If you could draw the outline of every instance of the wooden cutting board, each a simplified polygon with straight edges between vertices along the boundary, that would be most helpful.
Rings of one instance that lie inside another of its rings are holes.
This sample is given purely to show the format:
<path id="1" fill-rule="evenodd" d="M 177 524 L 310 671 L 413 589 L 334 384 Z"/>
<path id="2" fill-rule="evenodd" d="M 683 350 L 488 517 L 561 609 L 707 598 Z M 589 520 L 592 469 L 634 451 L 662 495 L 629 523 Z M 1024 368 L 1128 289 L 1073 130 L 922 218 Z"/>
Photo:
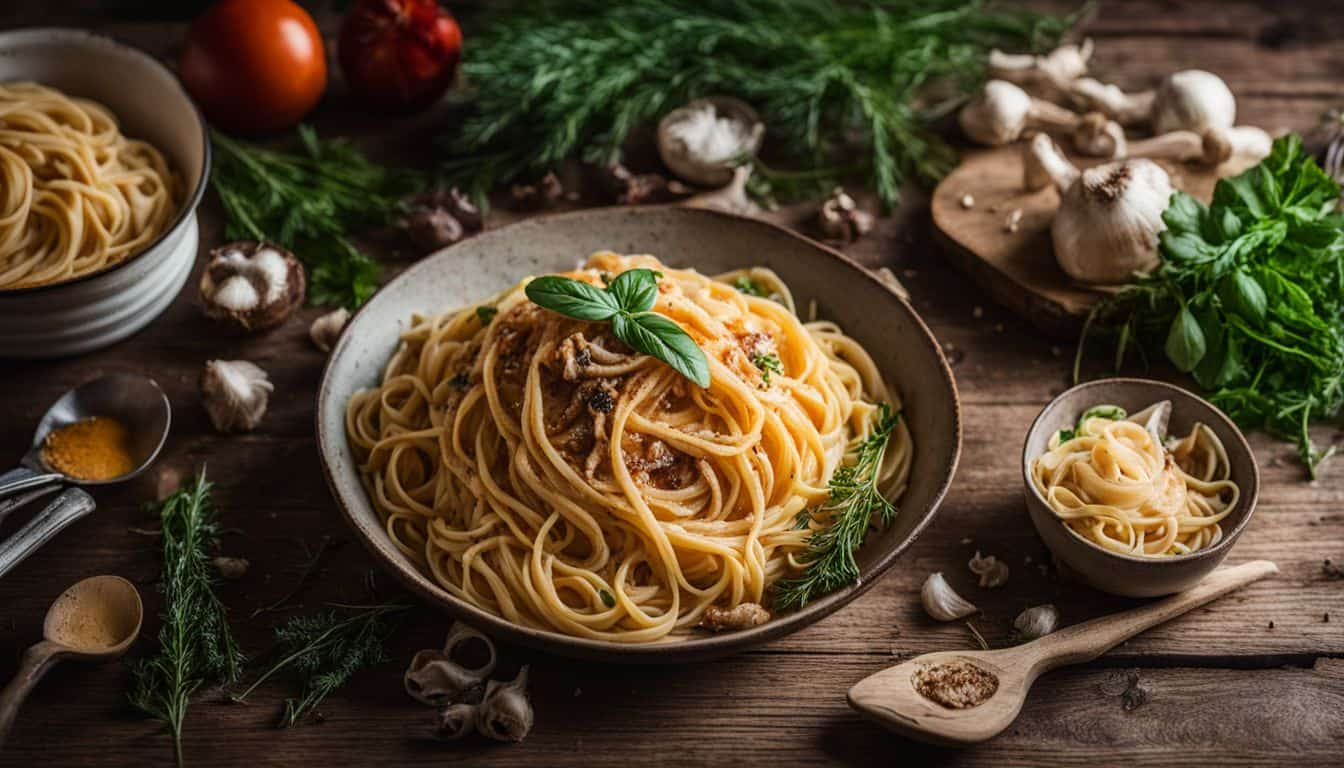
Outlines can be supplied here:
<path id="1" fill-rule="evenodd" d="M 935 233 L 953 261 L 997 301 L 1019 313 L 1039 329 L 1054 337 L 1076 337 L 1092 305 L 1108 290 L 1078 284 L 1058 268 L 1051 248 L 1050 225 L 1059 204 L 1059 195 L 1053 187 L 1029 193 L 1023 183 L 1022 143 L 998 148 L 965 152 L 962 163 L 936 187 L 931 203 Z M 1170 173 L 1173 185 L 1208 203 L 1217 179 L 1240 172 L 1253 163 L 1236 158 L 1216 167 L 1159 162 Z M 1097 158 L 1070 157 L 1080 167 L 1099 164 Z M 1008 222 L 1016 210 L 1022 211 L 1016 231 L 1009 231 Z M 969 209 L 962 202 L 967 194 L 975 200 Z"/>

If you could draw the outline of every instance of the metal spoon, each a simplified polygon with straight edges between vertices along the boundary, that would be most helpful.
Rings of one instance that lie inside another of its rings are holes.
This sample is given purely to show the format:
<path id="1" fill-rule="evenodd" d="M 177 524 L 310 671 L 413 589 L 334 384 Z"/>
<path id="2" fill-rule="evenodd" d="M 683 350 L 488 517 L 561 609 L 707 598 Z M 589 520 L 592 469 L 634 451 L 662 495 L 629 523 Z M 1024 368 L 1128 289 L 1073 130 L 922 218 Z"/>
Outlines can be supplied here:
<path id="1" fill-rule="evenodd" d="M 67 392 L 51 406 L 38 424 L 31 447 L 16 469 L 0 474 L 0 523 L 13 510 L 57 489 L 62 482 L 88 486 L 122 482 L 136 476 L 153 462 L 166 440 L 171 420 L 169 400 L 151 378 L 128 374 L 115 374 L 89 381 Z M 67 476 L 48 466 L 43 459 L 42 449 L 48 434 L 64 426 L 94 416 L 113 417 L 126 426 L 130 435 L 130 448 L 135 466 L 130 472 L 110 479 L 93 481 Z M 0 577 L 66 526 L 93 511 L 95 503 L 88 494 L 78 489 L 67 489 L 16 533 L 0 545 Z"/>
<path id="2" fill-rule="evenodd" d="M 124 578 L 112 575 L 103 575 L 85 579 L 68 588 L 53 603 L 44 617 L 43 640 L 28 648 L 14 677 L 0 694 L 0 746 L 2 746 L 24 699 L 49 668 L 65 658 L 84 660 L 108 660 L 121 656 L 138 636 L 143 618 L 142 601 L 136 588 Z"/>

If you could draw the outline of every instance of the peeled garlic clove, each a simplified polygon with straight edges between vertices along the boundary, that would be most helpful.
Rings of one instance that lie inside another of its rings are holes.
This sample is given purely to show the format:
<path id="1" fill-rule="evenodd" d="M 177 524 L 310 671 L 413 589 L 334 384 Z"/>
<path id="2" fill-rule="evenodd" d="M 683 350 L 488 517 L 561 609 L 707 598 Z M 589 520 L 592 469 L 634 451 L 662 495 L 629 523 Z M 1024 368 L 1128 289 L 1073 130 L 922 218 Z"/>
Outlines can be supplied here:
<path id="1" fill-rule="evenodd" d="M 435 734 L 438 739 L 446 741 L 458 741 L 476 730 L 477 713 L 478 705 L 461 703 L 451 705 L 441 710 L 438 715 L 438 723 Z"/>
<path id="2" fill-rule="evenodd" d="M 1013 620 L 1014 637 L 1021 642 L 1026 642 L 1054 632 L 1058 626 L 1059 618 L 1059 611 L 1052 603 L 1025 609 Z"/>
<path id="3" fill-rule="evenodd" d="M 978 550 L 968 563 L 968 567 L 972 573 L 979 577 L 978 585 L 982 588 L 997 588 L 1003 586 L 1009 579 L 1009 569 L 1007 565 L 993 556 L 982 556 Z"/>
<path id="4" fill-rule="evenodd" d="M 490 681 L 484 698 L 477 709 L 477 729 L 484 735 L 495 740 L 517 742 L 522 741 L 531 730 L 534 718 L 533 710 L 529 700 L 527 687 L 529 668 L 524 665 L 512 682 Z"/>
<path id="5" fill-rule="evenodd" d="M 1127 420 L 1141 425 L 1159 442 L 1165 439 L 1173 406 L 1171 400 L 1162 400 L 1154 403 L 1137 413 L 1130 415 Z"/>
<path id="6" fill-rule="evenodd" d="M 928 615 L 938 621 L 953 621 L 976 613 L 978 609 L 955 592 L 946 581 L 940 572 L 934 572 L 928 576 L 921 590 L 921 602 Z"/>
<path id="7" fill-rule="evenodd" d="M 218 432 L 245 432 L 256 428 L 264 416 L 273 387 L 265 371 L 249 361 L 234 361 L 214 360 L 208 362 L 201 378 L 200 387 L 203 404 L 212 423 Z"/>

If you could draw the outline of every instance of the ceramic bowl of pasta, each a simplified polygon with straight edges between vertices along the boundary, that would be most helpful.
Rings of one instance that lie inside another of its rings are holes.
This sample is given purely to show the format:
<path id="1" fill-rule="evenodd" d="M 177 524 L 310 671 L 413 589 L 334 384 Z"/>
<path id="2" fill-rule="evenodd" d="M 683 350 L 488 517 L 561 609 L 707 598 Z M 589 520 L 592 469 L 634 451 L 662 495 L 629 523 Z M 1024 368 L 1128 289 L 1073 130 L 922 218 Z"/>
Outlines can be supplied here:
<path id="1" fill-rule="evenodd" d="M 545 217 L 482 234 L 418 263 L 383 288 L 351 321 L 331 355 L 319 395 L 318 431 L 323 463 L 335 497 L 360 538 L 387 567 L 423 598 L 496 635 L 556 652 L 609 660 L 668 661 L 722 654 L 783 635 L 835 611 L 870 587 L 927 524 L 950 483 L 960 449 L 960 421 L 954 381 L 935 341 L 909 305 L 864 269 L 833 251 L 773 225 L 703 210 L 649 207 L 604 209 Z"/>
<path id="2" fill-rule="evenodd" d="M 73 29 L 27 29 L 0 33 L 0 357 L 49 357 L 76 354 L 107 346 L 140 330 L 168 306 L 192 273 L 198 242 L 195 212 L 209 175 L 209 141 L 204 122 L 173 74 L 145 53 L 103 37 Z"/>
<path id="3" fill-rule="evenodd" d="M 1238 428 L 1216 407 L 1184 389 L 1158 381 L 1119 378 L 1089 382 L 1065 391 L 1041 412 L 1028 433 L 1022 456 L 1027 505 L 1034 527 L 1058 560 L 1089 584 L 1105 592 L 1130 597 L 1155 597 L 1191 588 L 1222 561 L 1250 521 L 1258 497 L 1259 475 L 1252 451 Z"/>

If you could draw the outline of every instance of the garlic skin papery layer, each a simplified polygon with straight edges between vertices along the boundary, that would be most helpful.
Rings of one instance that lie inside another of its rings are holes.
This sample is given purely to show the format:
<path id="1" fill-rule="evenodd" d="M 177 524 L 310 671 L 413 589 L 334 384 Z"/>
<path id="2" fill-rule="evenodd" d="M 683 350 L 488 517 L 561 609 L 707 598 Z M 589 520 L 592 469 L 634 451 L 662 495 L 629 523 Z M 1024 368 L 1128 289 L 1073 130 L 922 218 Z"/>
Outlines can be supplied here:
<path id="1" fill-rule="evenodd" d="M 1072 279 L 1091 284 L 1114 284 L 1128 282 L 1135 274 L 1150 270 L 1159 264 L 1158 234 L 1166 228 L 1162 217 L 1173 191 L 1168 174 L 1151 160 L 1133 159 L 1087 169 L 1061 195 L 1061 204 L 1050 230 L 1057 263 Z"/>

